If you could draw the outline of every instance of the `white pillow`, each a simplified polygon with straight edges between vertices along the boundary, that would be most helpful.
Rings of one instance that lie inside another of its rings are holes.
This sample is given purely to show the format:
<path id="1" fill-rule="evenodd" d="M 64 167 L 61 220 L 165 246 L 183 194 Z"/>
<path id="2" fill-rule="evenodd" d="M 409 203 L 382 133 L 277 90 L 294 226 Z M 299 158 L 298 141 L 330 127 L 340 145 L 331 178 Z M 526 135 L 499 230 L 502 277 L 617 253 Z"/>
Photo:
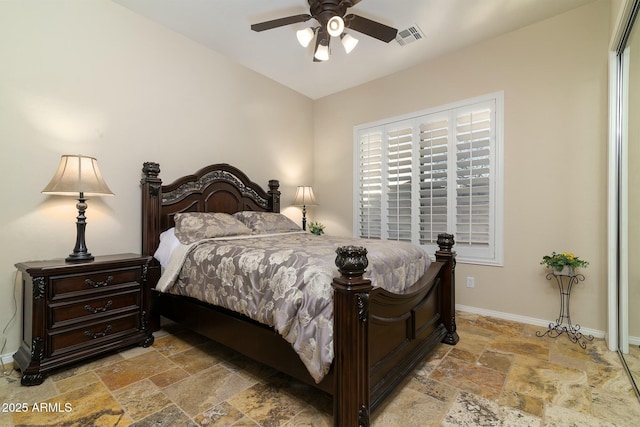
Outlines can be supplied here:
<path id="1" fill-rule="evenodd" d="M 175 235 L 175 229 L 173 227 L 165 231 L 160 234 L 160 243 L 158 249 L 155 251 L 154 256 L 160 263 L 163 268 L 166 268 L 169 263 L 172 254 L 175 248 L 179 246 L 180 242 Z"/>

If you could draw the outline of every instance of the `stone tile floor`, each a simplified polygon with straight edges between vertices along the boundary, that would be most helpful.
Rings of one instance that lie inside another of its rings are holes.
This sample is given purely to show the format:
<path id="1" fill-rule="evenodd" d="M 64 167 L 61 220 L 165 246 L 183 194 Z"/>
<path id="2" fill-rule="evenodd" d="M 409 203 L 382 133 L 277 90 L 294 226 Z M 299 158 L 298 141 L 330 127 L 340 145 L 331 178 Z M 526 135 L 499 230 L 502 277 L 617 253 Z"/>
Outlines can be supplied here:
<path id="1" fill-rule="evenodd" d="M 326 395 L 218 346 L 204 338 L 170 324 L 157 334 L 152 348 L 133 348 L 53 373 L 41 386 L 21 387 L 17 371 L 0 378 L 0 426 L 232 426 L 331 426 L 331 401 Z M 537 337 L 535 332 L 544 328 L 459 311 L 456 318 L 461 342 L 455 346 L 439 345 L 372 417 L 373 427 L 415 426 L 640 426 L 640 405 L 616 353 L 608 351 L 603 340 L 597 338 L 583 349 L 563 336 L 557 338 Z M 640 370 L 640 362 L 630 362 L 630 368 Z M 16 408 L 25 406 L 26 412 L 17 412 Z"/>

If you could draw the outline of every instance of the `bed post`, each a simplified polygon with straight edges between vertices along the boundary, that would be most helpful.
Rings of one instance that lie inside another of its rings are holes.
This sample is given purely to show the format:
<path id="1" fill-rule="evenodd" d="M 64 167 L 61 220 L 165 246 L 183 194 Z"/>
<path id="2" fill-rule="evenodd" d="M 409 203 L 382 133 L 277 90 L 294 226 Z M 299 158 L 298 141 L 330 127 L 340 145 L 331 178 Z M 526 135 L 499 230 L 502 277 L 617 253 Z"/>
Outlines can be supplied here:
<path id="1" fill-rule="evenodd" d="M 159 242 L 161 195 L 161 187 L 162 181 L 158 177 L 160 170 L 159 164 L 154 162 L 145 162 L 142 169 L 144 176 L 141 181 L 142 189 L 142 255 L 153 255 L 154 252 Z"/>
<path id="2" fill-rule="evenodd" d="M 437 242 L 439 249 L 435 253 L 437 261 L 445 262 L 442 279 L 442 290 L 443 294 L 442 303 L 442 312 L 443 322 L 447 332 L 442 341 L 447 344 L 454 345 L 459 341 L 459 337 L 456 331 L 455 314 L 455 277 L 456 253 L 452 249 L 454 243 L 454 235 L 445 233 L 440 233 Z"/>
<path id="3" fill-rule="evenodd" d="M 144 176 L 141 180 L 142 192 L 142 254 L 152 256 L 159 243 L 160 225 L 161 195 L 161 189 L 162 181 L 158 176 L 160 172 L 159 164 L 154 162 L 145 162 L 142 169 Z M 153 296 L 150 290 L 155 287 L 159 279 L 161 272 L 158 262 L 152 258 L 147 275 L 147 292 L 146 296 L 147 306 L 146 310 L 149 314 L 149 326 L 152 331 L 158 330 L 160 321 L 159 316 L 153 308 Z"/>
<path id="4" fill-rule="evenodd" d="M 362 247 L 347 246 L 336 249 L 337 256 L 335 262 L 342 276 L 333 279 L 334 301 L 334 425 L 342 427 L 369 426 L 370 418 L 370 373 L 368 348 L 368 332 L 369 298 L 372 287 L 370 280 L 362 278 L 368 263 L 366 249 Z"/>
<path id="5" fill-rule="evenodd" d="M 269 180 L 268 185 L 269 185 L 269 189 L 268 193 L 270 197 L 269 202 L 269 208 L 271 212 L 280 213 L 280 201 L 279 180 Z"/>

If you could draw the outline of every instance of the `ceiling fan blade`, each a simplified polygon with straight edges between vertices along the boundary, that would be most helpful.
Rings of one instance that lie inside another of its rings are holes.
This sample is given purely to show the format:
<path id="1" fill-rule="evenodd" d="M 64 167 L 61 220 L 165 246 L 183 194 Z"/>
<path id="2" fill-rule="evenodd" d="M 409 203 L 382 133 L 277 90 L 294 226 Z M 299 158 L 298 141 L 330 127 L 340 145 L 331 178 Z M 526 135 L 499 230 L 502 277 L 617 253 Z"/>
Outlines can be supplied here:
<path id="1" fill-rule="evenodd" d="M 301 15 L 296 15 L 277 19 L 263 22 L 251 25 L 251 30 L 259 32 L 279 27 L 301 22 L 305 22 L 312 18 L 312 16 L 308 14 L 299 14 Z"/>
<path id="2" fill-rule="evenodd" d="M 398 31 L 396 29 L 380 23 L 354 14 L 349 14 L 344 17 L 346 27 L 377 39 L 388 43 L 396 37 Z"/>

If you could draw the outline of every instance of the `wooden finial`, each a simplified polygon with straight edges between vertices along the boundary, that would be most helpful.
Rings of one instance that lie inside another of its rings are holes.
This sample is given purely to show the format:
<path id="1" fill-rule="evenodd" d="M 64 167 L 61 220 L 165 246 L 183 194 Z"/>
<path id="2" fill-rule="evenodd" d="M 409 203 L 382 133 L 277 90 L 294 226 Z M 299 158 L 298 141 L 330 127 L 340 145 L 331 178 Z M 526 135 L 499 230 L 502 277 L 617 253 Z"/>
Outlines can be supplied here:
<path id="1" fill-rule="evenodd" d="M 152 177 L 154 178 L 158 176 L 160 172 L 160 168 L 159 163 L 153 162 L 144 162 L 142 172 L 148 177 Z"/>
<path id="2" fill-rule="evenodd" d="M 360 277 L 364 274 L 365 270 L 368 265 L 368 260 L 366 256 L 367 252 L 365 247 L 351 246 L 343 246 L 336 249 L 337 256 L 335 262 L 336 265 L 343 276 L 349 278 Z"/>

